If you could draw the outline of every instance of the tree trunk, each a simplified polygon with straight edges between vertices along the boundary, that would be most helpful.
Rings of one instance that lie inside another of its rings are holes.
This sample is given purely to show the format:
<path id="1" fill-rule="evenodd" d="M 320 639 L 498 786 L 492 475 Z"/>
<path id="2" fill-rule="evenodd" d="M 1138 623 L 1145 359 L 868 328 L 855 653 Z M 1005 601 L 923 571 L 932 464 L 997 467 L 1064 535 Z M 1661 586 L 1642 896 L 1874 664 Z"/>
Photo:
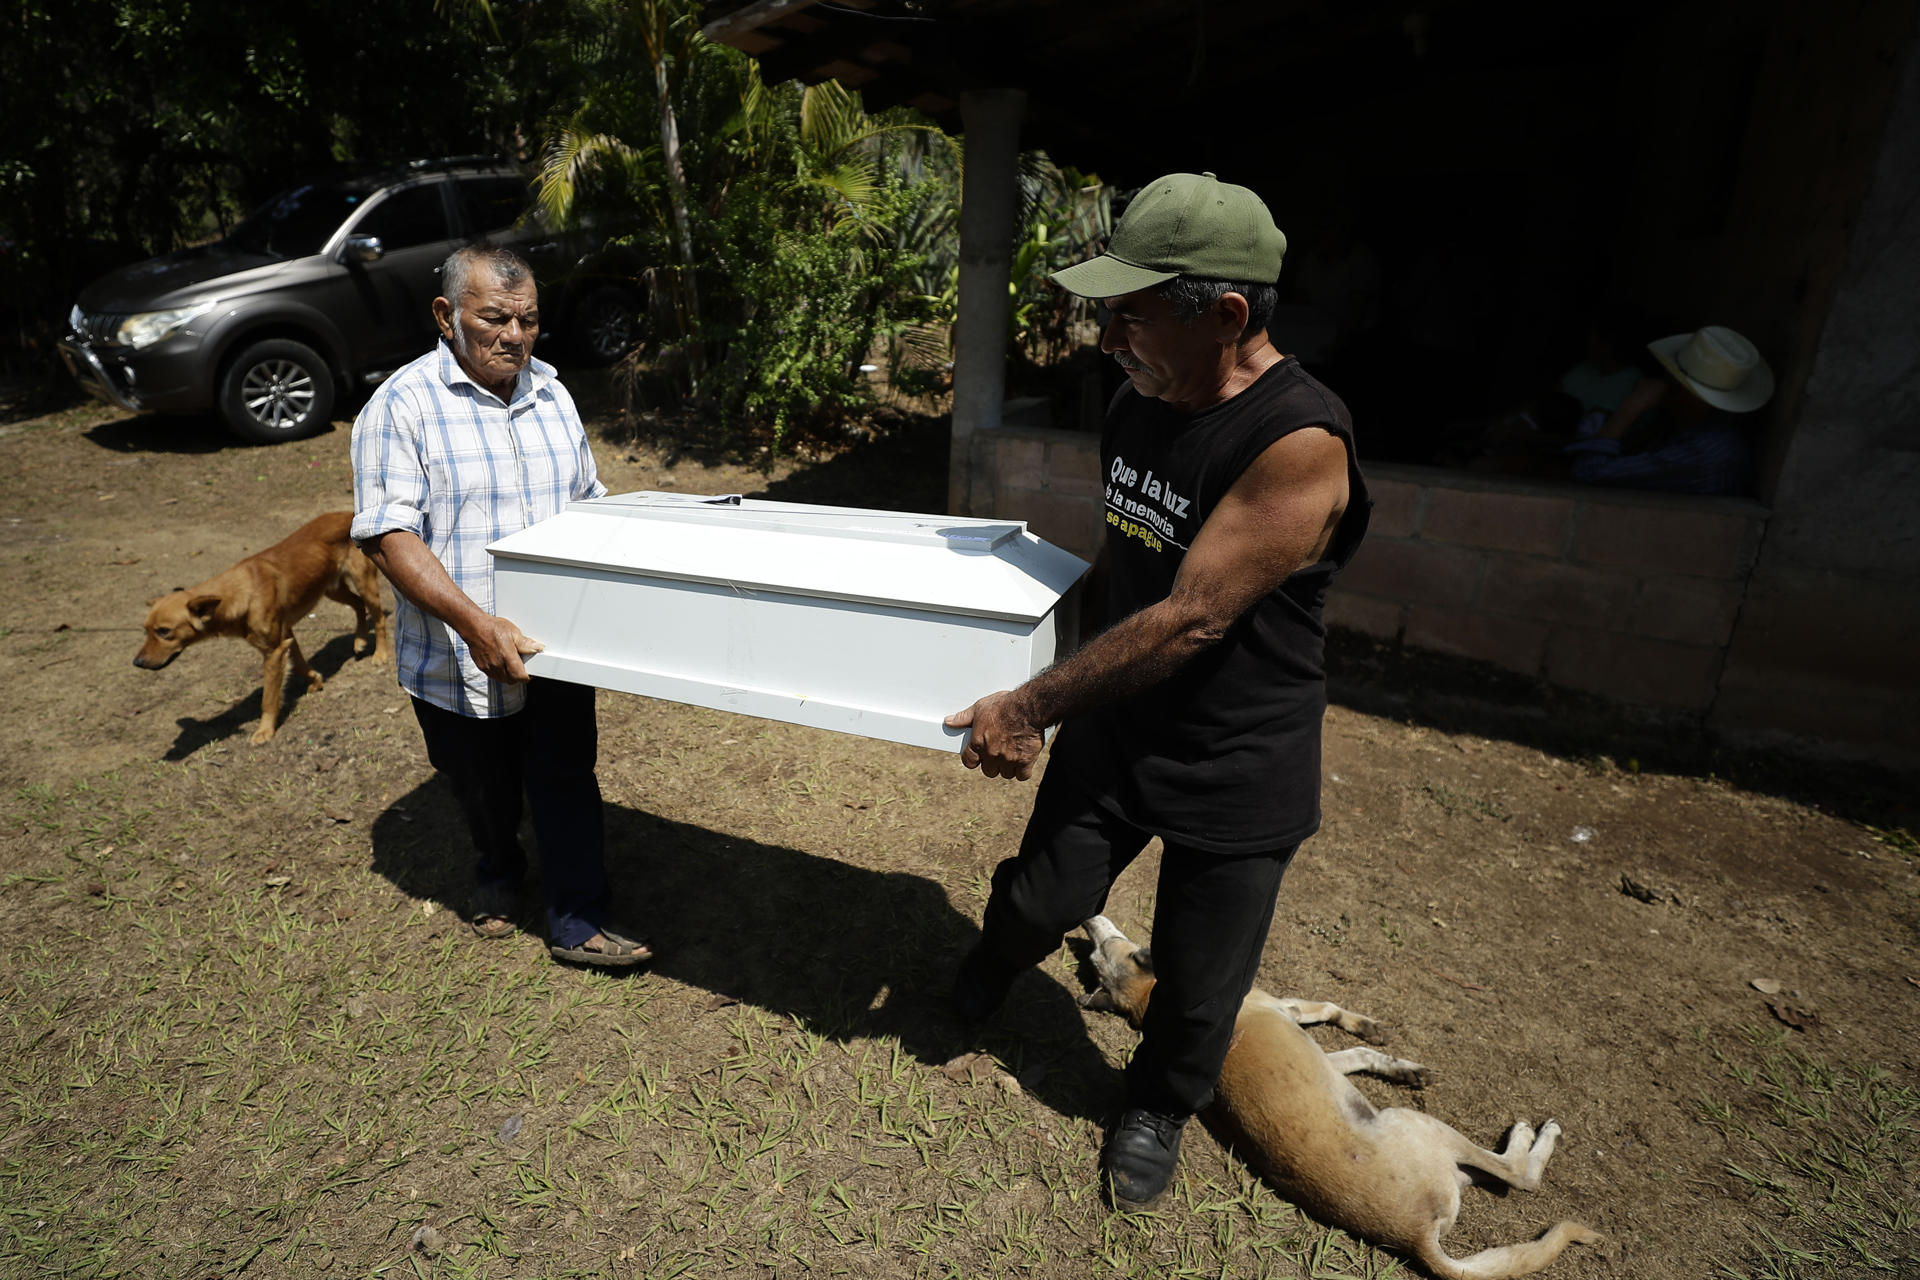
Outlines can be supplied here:
<path id="1" fill-rule="evenodd" d="M 681 262 L 681 295 L 684 301 L 688 334 L 687 353 L 690 388 L 697 396 L 703 367 L 700 312 L 695 269 L 687 182 L 681 159 L 676 115 L 673 108 L 667 68 L 665 15 L 656 7 L 654 14 L 656 25 L 649 31 L 648 52 L 653 68 L 659 103 L 659 131 L 668 178 L 669 198 Z"/>

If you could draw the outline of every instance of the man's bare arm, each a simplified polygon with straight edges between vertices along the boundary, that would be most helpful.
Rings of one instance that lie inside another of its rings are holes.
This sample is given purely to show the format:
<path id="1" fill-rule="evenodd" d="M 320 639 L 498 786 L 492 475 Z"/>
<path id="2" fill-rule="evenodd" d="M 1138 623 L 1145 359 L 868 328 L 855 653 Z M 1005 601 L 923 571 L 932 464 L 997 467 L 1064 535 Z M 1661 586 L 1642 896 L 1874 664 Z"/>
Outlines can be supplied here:
<path id="1" fill-rule="evenodd" d="M 419 537 L 410 531 L 392 530 L 361 542 L 361 548 L 398 591 L 427 613 L 451 626 L 467 643 L 477 665 L 490 677 L 512 683 L 526 683 L 529 678 L 521 658 L 540 651 L 541 645 L 523 635 L 512 621 L 485 613 L 455 583 L 443 565 Z"/>
<path id="2" fill-rule="evenodd" d="M 1265 450 L 1227 493 L 1193 541 L 1167 598 L 1126 618 L 1017 689 L 992 695 L 946 720 L 951 727 L 971 727 L 974 733 L 962 753 L 963 762 L 991 776 L 1030 777 L 1047 725 L 1133 694 L 1165 679 L 1224 636 L 1236 620 L 1293 573 L 1323 557 L 1348 501 L 1347 452 L 1338 436 L 1311 428 L 1291 433 Z"/>

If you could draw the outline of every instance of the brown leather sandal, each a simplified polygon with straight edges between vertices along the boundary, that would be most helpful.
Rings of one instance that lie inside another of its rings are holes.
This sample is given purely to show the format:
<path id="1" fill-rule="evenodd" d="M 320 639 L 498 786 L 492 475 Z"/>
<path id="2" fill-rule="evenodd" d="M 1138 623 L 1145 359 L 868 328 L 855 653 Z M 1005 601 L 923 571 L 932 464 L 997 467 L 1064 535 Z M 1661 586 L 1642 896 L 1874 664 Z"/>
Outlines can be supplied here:
<path id="1" fill-rule="evenodd" d="M 549 949 L 554 958 L 576 963 L 600 967 L 617 968 L 629 967 L 650 961 L 655 955 L 651 946 L 644 941 L 628 938 L 608 926 L 602 925 L 599 932 L 575 947 L 567 948 L 552 943 Z"/>
<path id="2" fill-rule="evenodd" d="M 475 934 L 484 939 L 495 940 L 507 937 L 517 929 L 513 917 L 518 905 L 517 894 L 503 885 L 481 885 L 474 892 L 468 921 Z"/>

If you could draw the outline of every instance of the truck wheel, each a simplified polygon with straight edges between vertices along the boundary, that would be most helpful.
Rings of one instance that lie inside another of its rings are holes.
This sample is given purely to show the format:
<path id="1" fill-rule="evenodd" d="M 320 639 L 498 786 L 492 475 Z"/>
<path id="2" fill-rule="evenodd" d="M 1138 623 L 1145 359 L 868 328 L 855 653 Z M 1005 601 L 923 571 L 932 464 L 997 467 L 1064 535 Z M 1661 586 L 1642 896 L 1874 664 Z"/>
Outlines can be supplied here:
<path id="1" fill-rule="evenodd" d="M 269 443 L 302 438 L 316 433 L 328 424 L 335 397 L 334 378 L 325 360 L 314 349 L 290 339 L 267 339 L 244 348 L 228 365 L 220 386 L 218 407 L 230 431 L 251 443 Z"/>
<path id="2" fill-rule="evenodd" d="M 632 292 L 616 285 L 601 285 L 588 292 L 574 308 L 570 320 L 573 347 L 581 357 L 595 364 L 608 364 L 626 354 L 639 340 L 639 301 Z"/>

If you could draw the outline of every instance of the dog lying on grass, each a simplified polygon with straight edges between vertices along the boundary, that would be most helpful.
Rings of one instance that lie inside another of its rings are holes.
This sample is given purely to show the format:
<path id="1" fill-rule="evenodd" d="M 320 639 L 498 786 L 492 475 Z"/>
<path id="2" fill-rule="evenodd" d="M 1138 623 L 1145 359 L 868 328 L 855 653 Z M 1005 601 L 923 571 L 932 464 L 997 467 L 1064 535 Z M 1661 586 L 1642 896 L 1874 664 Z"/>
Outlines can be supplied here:
<path id="1" fill-rule="evenodd" d="M 215 635 L 243 638 L 264 656 L 261 723 L 250 739 L 257 745 L 272 739 L 279 720 L 288 658 L 312 690 L 322 687 L 324 677 L 310 668 L 292 633 L 323 596 L 350 606 L 356 615 L 355 649 L 361 652 L 369 636 L 375 641 L 372 656 L 382 664 L 391 658 L 387 618 L 381 602 L 378 572 L 348 537 L 352 513 L 340 512 L 316 517 L 279 543 L 241 561 L 220 574 L 192 588 L 176 590 L 151 602 L 145 625 L 145 640 L 133 661 L 136 667 L 158 671 L 190 645 Z"/>
<path id="2" fill-rule="evenodd" d="M 1442 1122 L 1422 1112 L 1401 1108 L 1376 1109 L 1344 1076 L 1363 1069 L 1405 1084 L 1425 1084 L 1426 1068 L 1364 1047 L 1325 1054 L 1300 1026 L 1328 1021 L 1369 1042 L 1382 1038 L 1377 1022 L 1334 1005 L 1276 998 L 1256 989 L 1242 1003 L 1211 1111 L 1235 1146 L 1285 1197 L 1319 1220 L 1373 1244 L 1408 1254 L 1440 1280 L 1495 1280 L 1528 1274 L 1549 1265 L 1570 1242 L 1600 1243 L 1602 1236 L 1577 1222 L 1562 1221 L 1534 1241 L 1491 1248 L 1456 1261 L 1439 1244 L 1454 1223 L 1472 1170 L 1524 1190 L 1536 1190 L 1561 1128 L 1550 1120 L 1538 1131 L 1517 1122 L 1500 1154 L 1479 1147 Z M 1084 922 L 1100 987 L 1082 999 L 1082 1006 L 1119 1013 L 1139 1028 L 1155 981 L 1149 952 L 1130 941 L 1102 915 Z"/>

